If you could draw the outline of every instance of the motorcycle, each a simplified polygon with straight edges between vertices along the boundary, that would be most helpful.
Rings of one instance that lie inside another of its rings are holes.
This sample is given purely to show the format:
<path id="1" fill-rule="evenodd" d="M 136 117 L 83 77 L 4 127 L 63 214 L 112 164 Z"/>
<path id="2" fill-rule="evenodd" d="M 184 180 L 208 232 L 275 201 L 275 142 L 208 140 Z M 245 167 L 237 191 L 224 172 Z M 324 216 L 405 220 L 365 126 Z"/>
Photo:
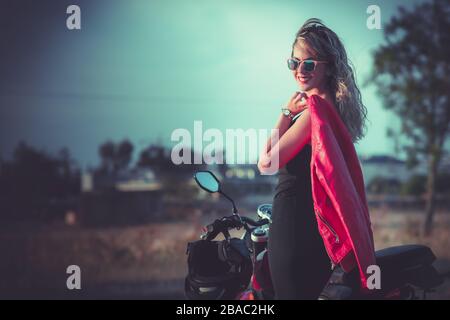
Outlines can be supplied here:
<path id="1" fill-rule="evenodd" d="M 268 245 L 270 225 L 272 220 L 272 204 L 262 204 L 257 207 L 257 220 L 244 216 L 240 216 L 233 200 L 222 191 L 220 182 L 211 171 L 198 171 L 194 176 L 196 183 L 204 190 L 211 193 L 219 193 L 231 202 L 233 210 L 232 215 L 223 217 L 206 226 L 200 237 L 203 244 L 212 243 L 219 234 L 223 234 L 225 240 L 216 242 L 219 254 L 219 259 L 223 262 L 240 261 L 239 278 L 239 285 L 235 286 L 230 296 L 220 295 L 206 295 L 206 298 L 219 299 L 260 300 L 271 300 L 275 298 L 275 294 L 270 275 L 268 256 Z M 347 300 L 351 299 L 366 300 L 386 299 L 391 300 L 411 300 L 423 298 L 443 282 L 443 278 L 432 265 L 436 258 L 431 249 L 423 245 L 400 245 L 376 251 L 377 266 L 382 270 L 381 279 L 382 287 L 374 290 L 368 294 L 362 294 L 359 289 L 359 276 L 357 268 L 346 274 L 339 266 L 335 266 L 329 281 L 318 298 L 320 300 Z M 214 290 L 207 287 L 200 281 L 188 281 L 191 271 L 186 279 L 185 292 L 188 299 L 196 299 L 200 295 L 192 295 L 193 286 L 197 292 Z M 229 231 L 233 229 L 240 230 L 245 229 L 240 238 L 232 238 Z M 186 254 L 192 253 L 193 243 L 189 243 Z M 194 263 L 192 259 L 188 259 L 188 266 L 190 270 Z M 199 261 L 208 268 L 209 261 Z M 241 267 L 249 264 L 250 268 Z"/>

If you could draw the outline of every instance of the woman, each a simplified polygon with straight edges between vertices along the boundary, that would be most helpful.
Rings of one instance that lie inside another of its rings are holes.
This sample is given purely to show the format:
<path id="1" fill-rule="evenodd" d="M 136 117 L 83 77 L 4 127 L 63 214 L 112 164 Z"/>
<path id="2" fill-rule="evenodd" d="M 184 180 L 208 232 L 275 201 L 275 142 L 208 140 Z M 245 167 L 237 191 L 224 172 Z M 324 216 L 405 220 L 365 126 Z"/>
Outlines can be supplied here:
<path id="1" fill-rule="evenodd" d="M 305 22 L 296 35 L 288 65 L 301 92 L 296 92 L 290 99 L 279 118 L 276 127 L 279 137 L 271 148 L 273 137 L 269 139 L 259 159 L 258 166 L 261 173 L 268 174 L 274 163 L 278 163 L 279 179 L 273 201 L 273 222 L 270 229 L 269 250 L 269 261 L 272 279 L 277 299 L 316 299 L 326 284 L 331 274 L 330 260 L 319 232 L 313 206 L 310 169 L 311 153 L 311 119 L 306 97 L 317 94 L 335 108 L 354 142 L 362 138 L 367 111 L 361 100 L 360 92 L 355 82 L 355 78 L 344 47 L 337 35 L 318 19 L 310 19 Z"/>

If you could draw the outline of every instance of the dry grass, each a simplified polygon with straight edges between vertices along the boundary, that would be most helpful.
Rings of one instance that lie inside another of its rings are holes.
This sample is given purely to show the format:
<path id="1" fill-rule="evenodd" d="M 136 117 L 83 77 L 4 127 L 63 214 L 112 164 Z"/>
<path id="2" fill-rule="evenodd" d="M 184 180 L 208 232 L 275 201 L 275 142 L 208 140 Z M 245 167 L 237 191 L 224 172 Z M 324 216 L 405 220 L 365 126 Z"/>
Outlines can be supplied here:
<path id="1" fill-rule="evenodd" d="M 122 283 L 154 281 L 169 281 L 183 278 L 186 274 L 186 242 L 198 239 L 200 228 L 199 223 L 187 222 L 163 223 L 135 227 L 104 229 L 91 229 L 56 227 L 30 231 L 5 230 L 0 233 L 0 247 L 3 257 L 0 266 L 0 273 L 4 276 L 0 283 L 0 289 L 4 292 L 13 288 L 18 291 L 32 288 L 39 290 L 63 288 L 67 277 L 65 271 L 68 265 L 75 264 L 80 266 L 82 271 L 82 280 L 84 284 L 93 285 L 108 283 Z M 420 211 L 406 212 L 393 212 L 392 210 L 372 209 L 371 213 L 377 250 L 394 245 L 418 243 L 430 246 L 440 261 L 450 261 L 450 214 L 446 212 L 437 212 L 434 234 L 430 237 L 422 237 L 419 230 L 424 216 Z M 450 298 L 450 285 L 446 284 L 433 298 Z M 444 269 L 450 266 L 443 262 Z"/>
<path id="2" fill-rule="evenodd" d="M 441 210 L 436 212 L 433 233 L 429 236 L 424 236 L 422 230 L 424 215 L 422 211 L 410 211 L 404 212 L 398 211 L 394 212 L 388 208 L 382 209 L 372 209 L 371 214 L 376 248 L 380 249 L 392 246 L 408 244 L 422 244 L 430 247 L 436 256 L 437 259 L 434 265 L 440 273 L 448 273 L 450 270 L 450 212 Z M 450 299 L 450 279 L 446 278 L 444 284 L 437 288 L 436 292 L 429 295 L 429 299 Z"/>
<path id="3" fill-rule="evenodd" d="M 438 211 L 435 216 L 433 233 L 427 237 L 422 235 L 422 228 L 424 217 L 423 211 L 394 211 L 387 209 L 371 209 L 371 216 L 375 240 L 376 248 L 381 249 L 390 246 L 415 243 L 430 246 L 438 258 L 450 260 L 450 250 L 448 246 L 450 242 L 450 212 Z"/>
<path id="4" fill-rule="evenodd" d="M 82 281 L 88 285 L 115 282 L 129 282 L 178 279 L 186 274 L 186 243 L 198 237 L 194 226 L 188 223 L 171 223 L 135 227 L 100 230 L 90 230 L 63 228 L 37 231 L 31 234 L 21 234 L 14 232 L 3 233 L 0 237 L 0 249 L 5 258 L 0 265 L 0 274 L 7 275 L 0 284 L 0 289 L 21 288 L 25 290 L 38 287 L 47 288 L 60 288 L 65 285 L 65 280 L 67 276 L 65 272 L 68 265 L 76 264 L 82 269 Z"/>

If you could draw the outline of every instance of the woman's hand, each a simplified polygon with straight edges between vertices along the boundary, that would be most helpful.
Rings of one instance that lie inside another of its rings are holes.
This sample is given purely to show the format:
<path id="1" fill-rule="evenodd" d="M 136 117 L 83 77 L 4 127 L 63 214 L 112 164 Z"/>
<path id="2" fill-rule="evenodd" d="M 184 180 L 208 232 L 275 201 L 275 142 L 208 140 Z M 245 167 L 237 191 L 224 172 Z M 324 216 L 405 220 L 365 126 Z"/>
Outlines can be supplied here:
<path id="1" fill-rule="evenodd" d="M 261 154 L 257 165 L 260 172 L 261 173 L 265 172 L 269 167 L 270 169 L 270 157 L 268 154 L 264 153 L 262 154 Z M 270 152 L 269 153 L 270 155 Z"/>
<path id="2" fill-rule="evenodd" d="M 301 112 L 307 108 L 308 108 L 307 100 L 308 96 L 305 93 L 298 91 L 290 98 L 287 108 L 291 111 L 290 112 L 295 115 Z"/>

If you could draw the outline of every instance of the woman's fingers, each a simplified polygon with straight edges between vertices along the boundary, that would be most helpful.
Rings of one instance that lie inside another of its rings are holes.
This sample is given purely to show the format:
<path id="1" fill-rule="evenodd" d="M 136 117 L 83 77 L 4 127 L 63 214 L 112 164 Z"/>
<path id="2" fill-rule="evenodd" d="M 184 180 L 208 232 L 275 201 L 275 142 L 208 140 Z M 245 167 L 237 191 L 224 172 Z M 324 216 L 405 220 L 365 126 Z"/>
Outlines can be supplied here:
<path id="1" fill-rule="evenodd" d="M 306 93 L 302 92 L 300 94 L 296 96 L 295 100 L 296 102 L 301 101 L 303 101 L 307 99 L 308 97 Z"/>
<path id="2" fill-rule="evenodd" d="M 297 104 L 302 101 L 304 101 L 304 96 L 301 94 L 300 94 L 293 100 L 293 104 Z"/>
<path id="3" fill-rule="evenodd" d="M 290 99 L 290 101 L 292 101 L 300 94 L 302 93 L 300 91 L 296 91 L 292 96 Z"/>
<path id="4" fill-rule="evenodd" d="M 289 110 L 294 113 L 298 113 L 302 111 L 306 108 L 307 108 L 307 100 L 308 96 L 305 93 L 301 92 L 296 92 L 299 93 L 292 101 L 289 106 Z"/>
<path id="5" fill-rule="evenodd" d="M 259 160 L 257 165 L 260 172 L 264 172 L 266 169 L 270 168 L 270 158 L 267 157 L 267 155 L 262 155 Z"/>

